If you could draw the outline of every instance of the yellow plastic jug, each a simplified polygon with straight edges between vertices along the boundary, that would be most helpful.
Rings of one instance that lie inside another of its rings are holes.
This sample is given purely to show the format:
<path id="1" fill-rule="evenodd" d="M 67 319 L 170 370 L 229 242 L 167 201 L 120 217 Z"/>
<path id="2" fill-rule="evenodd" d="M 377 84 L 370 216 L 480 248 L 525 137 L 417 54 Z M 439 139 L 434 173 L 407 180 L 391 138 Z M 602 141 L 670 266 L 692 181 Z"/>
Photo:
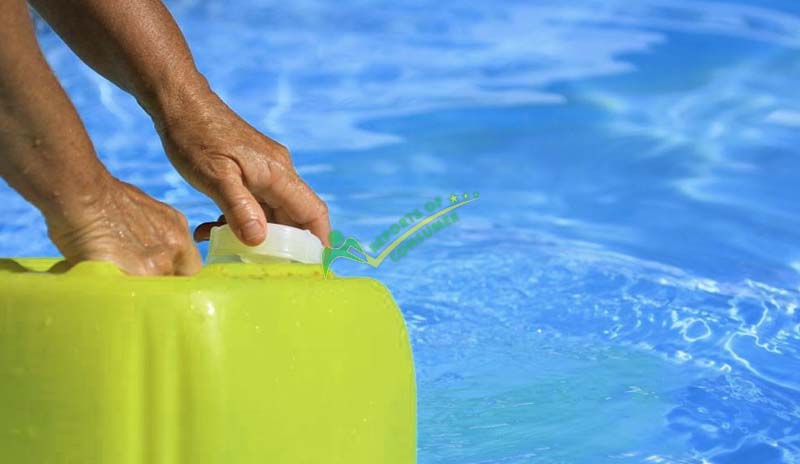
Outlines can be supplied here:
<path id="1" fill-rule="evenodd" d="M 211 264 L 193 277 L 129 277 L 108 263 L 86 262 L 63 274 L 45 272 L 56 262 L 52 259 L 0 259 L 0 463 L 227 464 L 408 464 L 416 461 L 416 403 L 412 356 L 404 322 L 388 290 L 376 281 L 364 278 L 324 278 L 318 265 L 295 264 Z"/>

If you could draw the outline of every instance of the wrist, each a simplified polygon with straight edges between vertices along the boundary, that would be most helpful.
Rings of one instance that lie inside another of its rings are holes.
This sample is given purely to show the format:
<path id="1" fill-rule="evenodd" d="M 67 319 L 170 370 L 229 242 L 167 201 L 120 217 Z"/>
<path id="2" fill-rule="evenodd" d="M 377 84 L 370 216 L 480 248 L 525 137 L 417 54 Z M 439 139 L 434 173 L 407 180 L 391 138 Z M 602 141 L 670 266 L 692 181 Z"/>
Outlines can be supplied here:
<path id="1" fill-rule="evenodd" d="M 34 203 L 44 216 L 49 228 L 79 228 L 83 225 L 102 219 L 104 209 L 116 190 L 115 186 L 119 181 L 104 169 L 90 173 L 86 172 L 81 175 L 81 181 L 70 177 L 70 184 L 56 186 L 40 195 Z"/>
<path id="2" fill-rule="evenodd" d="M 4 137 L 0 137 L 0 149 L 6 152 L 0 158 L 0 173 L 3 179 L 41 212 L 50 224 L 71 222 L 85 213 L 111 190 L 111 185 L 116 181 L 97 157 L 89 141 L 80 132 L 56 131 L 38 127 L 31 128 L 12 121 Z"/>
<path id="3" fill-rule="evenodd" d="M 196 71 L 184 73 L 180 78 L 164 81 L 154 88 L 136 93 L 139 104 L 150 116 L 159 131 L 171 123 L 197 111 L 197 108 L 202 108 L 205 103 L 217 98 L 213 92 L 204 76 Z"/>

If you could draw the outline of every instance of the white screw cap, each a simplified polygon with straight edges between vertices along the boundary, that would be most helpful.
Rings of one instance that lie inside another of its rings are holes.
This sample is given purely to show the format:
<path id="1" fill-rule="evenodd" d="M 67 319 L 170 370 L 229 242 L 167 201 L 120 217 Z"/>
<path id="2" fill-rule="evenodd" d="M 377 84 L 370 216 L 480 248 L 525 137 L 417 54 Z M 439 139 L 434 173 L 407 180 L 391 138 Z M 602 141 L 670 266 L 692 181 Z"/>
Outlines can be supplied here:
<path id="1" fill-rule="evenodd" d="M 320 264 L 324 247 L 319 239 L 309 231 L 285 225 L 269 223 L 267 227 L 267 238 L 261 244 L 251 247 L 244 244 L 238 239 L 228 225 L 211 228 L 208 263 L 231 262 L 265 263 L 272 262 L 296 262 L 310 264 Z"/>

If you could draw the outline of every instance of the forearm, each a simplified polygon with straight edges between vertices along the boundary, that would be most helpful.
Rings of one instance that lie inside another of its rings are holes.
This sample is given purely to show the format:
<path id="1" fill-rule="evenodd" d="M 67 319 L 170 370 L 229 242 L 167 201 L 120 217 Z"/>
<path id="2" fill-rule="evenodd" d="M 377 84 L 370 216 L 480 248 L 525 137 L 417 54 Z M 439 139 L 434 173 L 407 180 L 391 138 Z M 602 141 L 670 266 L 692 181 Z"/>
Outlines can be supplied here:
<path id="1" fill-rule="evenodd" d="M 7 0 L 1 3 L 0 26 L 0 174 L 11 186 L 42 211 L 49 221 L 66 221 L 71 216 L 81 214 L 82 210 L 94 201 L 94 196 L 110 176 L 98 159 L 76 112 L 40 52 L 26 4 L 23 0 Z"/>
<path id="2" fill-rule="evenodd" d="M 168 117 L 165 113 L 189 103 L 192 99 L 202 97 L 209 92 L 207 82 L 197 70 L 190 52 L 181 32 L 170 14 L 160 0 L 30 0 L 30 2 L 79 56 L 97 71 L 116 84 L 136 97 L 142 107 L 159 123 Z"/>
<path id="3" fill-rule="evenodd" d="M 185 40 L 170 14 L 160 0 L 29 0 L 77 53 L 95 69 L 134 95 L 155 122 L 166 152 L 173 164 L 189 183 L 215 200 L 242 241 L 251 245 L 261 243 L 266 235 L 267 209 L 276 221 L 309 229 L 325 242 L 330 228 L 326 205 L 297 174 L 286 148 L 260 133 L 237 115 L 211 91 L 206 80 L 197 70 Z"/>

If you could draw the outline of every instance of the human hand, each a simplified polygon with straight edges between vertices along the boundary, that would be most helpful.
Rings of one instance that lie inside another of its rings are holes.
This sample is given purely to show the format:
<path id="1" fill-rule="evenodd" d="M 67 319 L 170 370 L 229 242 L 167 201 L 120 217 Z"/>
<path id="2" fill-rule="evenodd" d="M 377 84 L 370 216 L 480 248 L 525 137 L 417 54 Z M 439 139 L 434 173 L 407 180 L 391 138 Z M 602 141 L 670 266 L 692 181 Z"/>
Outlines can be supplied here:
<path id="1" fill-rule="evenodd" d="M 85 260 L 112 262 L 129 275 L 192 275 L 202 267 L 201 258 L 189 235 L 187 222 L 184 216 L 172 207 L 153 199 L 137 188 L 110 177 L 99 185 L 92 186 L 92 193 L 81 199 L 85 205 L 79 213 L 67 216 L 47 217 L 49 236 L 62 253 L 69 266 Z"/>
<path id="2" fill-rule="evenodd" d="M 193 186 L 213 199 L 222 211 L 224 217 L 219 221 L 202 224 L 195 232 L 195 240 L 207 240 L 211 227 L 226 220 L 241 241 L 251 246 L 263 242 L 267 234 L 267 221 L 308 229 L 327 245 L 330 228 L 327 206 L 311 188 L 301 179 L 295 170 L 286 147 L 263 135 L 239 117 L 218 97 L 209 90 L 198 97 L 183 98 L 159 111 L 160 117 L 156 121 L 167 155 L 180 174 Z"/>

